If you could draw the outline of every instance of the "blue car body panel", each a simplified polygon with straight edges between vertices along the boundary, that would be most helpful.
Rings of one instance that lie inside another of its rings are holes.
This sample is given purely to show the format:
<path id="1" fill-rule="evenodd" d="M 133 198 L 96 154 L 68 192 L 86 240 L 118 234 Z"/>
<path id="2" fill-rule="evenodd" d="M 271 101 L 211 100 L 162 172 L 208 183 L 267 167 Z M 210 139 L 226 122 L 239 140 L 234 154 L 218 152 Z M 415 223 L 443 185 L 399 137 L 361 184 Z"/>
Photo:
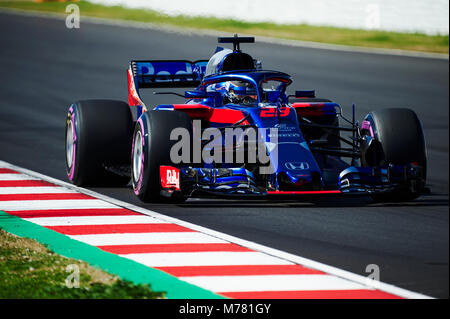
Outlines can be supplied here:
<path id="1" fill-rule="evenodd" d="M 219 50 L 209 61 L 203 60 L 193 62 L 184 60 L 168 61 L 132 61 L 129 70 L 130 104 L 137 106 L 139 116 L 148 109 L 139 97 L 139 88 L 192 87 L 196 90 L 186 92 L 187 101 L 183 104 L 162 104 L 151 109 L 162 111 L 185 111 L 195 120 L 197 116 L 208 123 L 208 128 L 222 129 L 228 127 L 254 127 L 260 132 L 268 151 L 273 171 L 262 179 L 255 171 L 244 165 L 205 163 L 196 166 L 179 164 L 176 168 L 180 170 L 181 188 L 187 196 L 192 196 L 198 191 L 219 195 L 266 195 L 276 193 L 315 193 L 364 194 L 390 190 L 414 177 L 418 173 L 415 167 L 396 166 L 382 167 L 376 169 L 357 166 L 358 160 L 353 160 L 351 164 L 343 160 L 340 156 L 313 152 L 310 148 L 312 141 L 306 138 L 299 122 L 299 118 L 320 117 L 325 127 L 331 127 L 338 116 L 341 108 L 337 103 L 326 101 L 313 101 L 316 93 L 311 90 L 296 90 L 297 101 L 291 103 L 285 89 L 293 82 L 288 74 L 276 71 L 258 69 L 248 55 L 243 56 L 239 70 L 225 70 L 227 64 L 226 57 L 240 58 L 241 51 Z M 227 95 L 227 83 L 246 82 L 247 92 L 252 91 L 255 98 L 251 104 L 225 102 Z M 263 86 L 270 81 L 278 83 L 276 88 L 267 89 Z M 274 138 L 276 133 L 276 145 L 272 146 Z M 354 122 L 352 130 L 357 130 Z M 269 147 L 276 147 L 276 151 Z"/>

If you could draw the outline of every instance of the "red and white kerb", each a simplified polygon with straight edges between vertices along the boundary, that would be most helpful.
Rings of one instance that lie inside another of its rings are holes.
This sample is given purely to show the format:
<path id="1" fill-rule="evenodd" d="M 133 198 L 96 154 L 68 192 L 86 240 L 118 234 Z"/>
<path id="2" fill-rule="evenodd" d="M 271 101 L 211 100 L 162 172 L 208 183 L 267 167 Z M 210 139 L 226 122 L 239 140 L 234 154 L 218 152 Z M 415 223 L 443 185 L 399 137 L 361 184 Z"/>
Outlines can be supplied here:
<path id="1" fill-rule="evenodd" d="M 243 240 L 230 241 L 231 236 L 223 234 L 219 236 L 213 230 L 198 231 L 201 227 L 183 222 L 167 222 L 172 218 L 150 211 L 138 213 L 145 210 L 137 207 L 135 212 L 130 204 L 117 205 L 118 201 L 77 188 L 66 187 L 64 183 L 33 173 L 27 174 L 21 173 L 19 169 L 0 161 L 0 210 L 19 217 L 103 250 L 163 271 L 185 281 L 229 298 L 399 298 L 406 295 L 386 291 L 367 286 L 360 282 L 321 270 L 312 268 L 285 258 L 261 250 L 253 249 L 240 244 Z M 178 190 L 180 186 L 179 169 L 163 165 L 160 169 L 162 186 Z M 55 183 L 42 180 L 49 179 Z"/>

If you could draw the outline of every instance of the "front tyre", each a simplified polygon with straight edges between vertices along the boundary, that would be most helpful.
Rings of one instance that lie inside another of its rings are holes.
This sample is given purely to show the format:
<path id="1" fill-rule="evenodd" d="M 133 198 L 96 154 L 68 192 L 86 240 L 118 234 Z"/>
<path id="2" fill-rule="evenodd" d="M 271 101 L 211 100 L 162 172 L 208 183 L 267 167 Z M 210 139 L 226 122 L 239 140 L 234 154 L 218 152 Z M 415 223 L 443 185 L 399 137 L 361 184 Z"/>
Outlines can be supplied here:
<path id="1" fill-rule="evenodd" d="M 390 108 L 370 112 L 364 120 L 366 127 L 362 133 L 372 137 L 374 139 L 376 147 L 372 149 L 369 156 L 361 158 L 363 166 L 386 166 L 390 164 L 403 165 L 414 164 L 422 168 L 422 181 L 412 189 L 409 185 L 395 192 L 389 193 L 372 195 L 376 201 L 405 201 L 412 200 L 420 196 L 420 190 L 425 185 L 426 179 L 427 162 L 426 145 L 421 123 L 414 111 L 406 108 Z"/>
<path id="2" fill-rule="evenodd" d="M 134 192 L 141 201 L 148 202 L 182 202 L 186 199 L 180 191 L 173 192 L 170 197 L 163 196 L 162 193 L 160 170 L 160 166 L 175 166 L 170 157 L 170 151 L 172 147 L 177 141 L 169 139 L 172 130 L 179 128 L 186 129 L 192 137 L 192 126 L 190 117 L 186 113 L 175 111 L 146 111 L 138 120 L 134 129 L 132 146 L 131 173 L 132 184 Z"/>

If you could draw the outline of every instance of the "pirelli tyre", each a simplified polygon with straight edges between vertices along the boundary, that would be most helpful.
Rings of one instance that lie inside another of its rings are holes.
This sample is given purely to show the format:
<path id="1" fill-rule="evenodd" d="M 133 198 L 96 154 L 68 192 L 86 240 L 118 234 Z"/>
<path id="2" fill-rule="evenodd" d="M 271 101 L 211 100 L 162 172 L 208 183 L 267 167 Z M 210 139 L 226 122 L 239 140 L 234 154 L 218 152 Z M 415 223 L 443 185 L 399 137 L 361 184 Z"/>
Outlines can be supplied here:
<path id="1" fill-rule="evenodd" d="M 161 166 L 174 166 L 178 163 L 173 163 L 170 157 L 171 148 L 177 141 L 170 138 L 171 132 L 175 129 L 186 129 L 191 137 L 192 129 L 192 123 L 190 118 L 186 113 L 177 111 L 148 111 L 143 113 L 136 123 L 133 136 L 132 151 L 132 172 L 131 176 L 134 193 L 144 202 L 169 202 L 176 203 L 183 202 L 185 199 L 181 191 L 174 191 L 169 194 L 162 192 L 160 169 Z"/>
<path id="2" fill-rule="evenodd" d="M 131 143 L 133 127 L 133 120 L 129 105 L 121 101 L 109 100 L 83 100 L 72 104 L 69 108 L 66 121 L 65 142 L 66 164 L 66 170 L 69 180 L 74 184 L 80 186 L 102 186 L 106 187 L 123 186 L 129 183 L 130 179 L 129 173 L 122 169 L 130 166 Z"/>
<path id="3" fill-rule="evenodd" d="M 413 164 L 418 165 L 422 171 L 422 181 L 412 189 L 409 186 L 397 191 L 383 194 L 379 194 L 372 196 L 376 201 L 404 201 L 416 199 L 420 194 L 420 189 L 424 187 L 426 181 L 427 167 L 427 159 L 425 139 L 421 123 L 415 112 L 410 109 L 404 108 L 390 108 L 374 111 L 368 114 L 364 120 L 366 124 L 362 134 L 373 135 L 375 142 L 366 155 L 362 159 L 362 164 L 366 166 L 388 165 L 389 164 L 404 165 Z"/>

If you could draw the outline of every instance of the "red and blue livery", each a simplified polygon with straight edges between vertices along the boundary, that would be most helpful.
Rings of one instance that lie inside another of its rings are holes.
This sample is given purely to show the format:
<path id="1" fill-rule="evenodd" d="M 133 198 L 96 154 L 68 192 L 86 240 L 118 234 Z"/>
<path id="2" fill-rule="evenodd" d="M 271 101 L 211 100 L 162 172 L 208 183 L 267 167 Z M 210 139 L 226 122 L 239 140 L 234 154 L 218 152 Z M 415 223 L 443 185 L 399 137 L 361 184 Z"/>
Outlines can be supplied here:
<path id="1" fill-rule="evenodd" d="M 241 51 L 240 44 L 255 42 L 253 37 L 219 37 L 219 43 L 233 43 L 233 50 L 219 47 L 209 60 L 132 60 L 128 69 L 128 103 L 111 100 L 82 100 L 70 105 L 66 123 L 66 167 L 69 180 L 78 186 L 129 186 L 143 202 L 180 202 L 192 197 L 273 198 L 284 196 L 295 197 L 361 195 L 370 196 L 377 201 L 398 201 L 413 200 L 426 191 L 426 146 L 421 124 L 416 114 L 408 108 L 391 108 L 372 111 L 360 123 L 356 122 L 354 105 L 351 118 L 344 117 L 341 106 L 331 100 L 316 97 L 314 90 L 295 90 L 291 95 L 287 92 L 292 82 L 291 76 L 283 72 L 262 69 L 261 62 Z M 184 102 L 155 105 L 144 103 L 139 92 L 147 88 L 192 88 L 182 94 L 174 91 L 157 93 L 182 97 Z"/>

